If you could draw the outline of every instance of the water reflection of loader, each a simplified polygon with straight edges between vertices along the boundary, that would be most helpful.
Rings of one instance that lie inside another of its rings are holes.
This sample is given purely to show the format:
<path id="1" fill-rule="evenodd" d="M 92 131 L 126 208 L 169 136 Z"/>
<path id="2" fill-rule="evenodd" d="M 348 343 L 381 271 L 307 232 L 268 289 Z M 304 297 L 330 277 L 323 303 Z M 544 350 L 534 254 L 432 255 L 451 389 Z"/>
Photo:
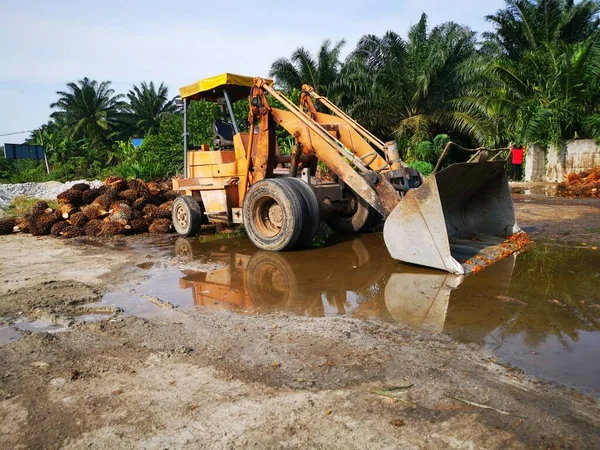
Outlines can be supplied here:
<path id="1" fill-rule="evenodd" d="M 482 338 L 511 318 L 520 305 L 505 303 L 493 298 L 507 295 L 516 259 L 514 255 L 487 268 L 478 274 L 467 277 L 398 263 L 385 254 L 381 235 L 371 234 L 349 240 L 341 241 L 316 250 L 279 253 L 259 251 L 247 239 L 233 239 L 202 243 L 181 238 L 176 242 L 175 253 L 181 258 L 217 267 L 211 270 L 191 272 L 180 280 L 180 288 L 192 289 L 196 305 L 219 309 L 223 308 L 241 311 L 282 311 L 300 315 L 318 316 L 349 313 L 360 318 L 379 317 L 421 328 L 459 334 L 467 329 L 470 337 Z M 353 305 L 348 302 L 351 296 L 355 301 Z"/>
<path id="2" fill-rule="evenodd" d="M 341 241 L 324 249 L 281 253 L 260 251 L 246 239 L 234 239 L 202 243 L 181 238 L 176 242 L 175 253 L 181 258 L 197 261 L 204 264 L 217 264 L 218 268 L 207 271 L 195 271 L 180 279 L 179 287 L 193 290 L 194 301 L 196 305 L 214 308 L 259 311 L 283 311 L 301 315 L 321 316 L 326 315 L 327 301 L 339 314 L 347 313 L 347 297 L 349 292 L 359 293 L 370 288 L 383 278 L 391 258 L 387 256 L 374 258 L 368 248 L 376 247 L 378 256 L 382 255 L 381 249 L 385 250 L 381 237 L 370 235 L 366 238 Z"/>

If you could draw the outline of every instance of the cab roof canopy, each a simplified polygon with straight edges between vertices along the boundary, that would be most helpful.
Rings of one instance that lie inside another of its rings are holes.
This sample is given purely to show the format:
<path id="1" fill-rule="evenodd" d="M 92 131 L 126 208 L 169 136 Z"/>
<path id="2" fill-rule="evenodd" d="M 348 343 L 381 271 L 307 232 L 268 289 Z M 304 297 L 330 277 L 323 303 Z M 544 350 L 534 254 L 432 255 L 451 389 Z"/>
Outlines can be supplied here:
<path id="1" fill-rule="evenodd" d="M 240 75 L 228 73 L 224 73 L 219 75 L 204 79 L 180 88 L 180 95 L 182 99 L 196 100 L 203 99 L 214 103 L 219 98 L 224 97 L 223 91 L 226 89 L 230 99 L 233 102 L 241 99 L 246 98 L 250 95 L 250 90 L 253 85 L 254 77 Z M 273 80 L 267 80 L 272 86 Z"/>

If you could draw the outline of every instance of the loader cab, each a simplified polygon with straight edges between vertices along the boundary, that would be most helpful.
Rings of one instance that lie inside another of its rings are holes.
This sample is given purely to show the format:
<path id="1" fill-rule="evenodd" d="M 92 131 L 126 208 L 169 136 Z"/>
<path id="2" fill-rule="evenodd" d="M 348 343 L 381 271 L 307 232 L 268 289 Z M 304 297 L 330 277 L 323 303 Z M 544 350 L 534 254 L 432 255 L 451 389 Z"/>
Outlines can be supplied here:
<path id="1" fill-rule="evenodd" d="M 233 108 L 234 103 L 249 97 L 254 81 L 253 77 L 226 73 L 200 80 L 192 84 L 180 88 L 180 102 L 183 120 L 184 154 L 184 178 L 197 178 L 192 167 L 196 165 L 194 161 L 208 159 L 200 155 L 193 154 L 199 151 L 219 151 L 230 152 L 235 151 L 235 136 L 239 134 L 242 141 L 247 141 L 247 133 L 240 133 L 240 127 L 236 120 Z M 221 111 L 221 117 L 215 120 L 212 125 L 214 137 L 211 145 L 204 144 L 190 143 L 188 127 L 188 110 L 191 102 L 202 100 L 217 104 Z M 232 155 L 223 155 L 222 161 L 231 161 Z M 215 154 L 211 160 L 220 157 Z"/>
<path id="2" fill-rule="evenodd" d="M 186 194 L 188 205 L 180 204 L 183 200 L 174 206 L 173 215 L 181 222 L 175 226 L 180 234 L 192 234 L 198 229 L 199 223 L 207 220 L 213 222 L 241 223 L 241 206 L 248 182 L 248 153 L 249 133 L 240 130 L 240 124 L 236 122 L 233 106 L 236 101 L 247 101 L 254 83 L 253 77 L 224 73 L 180 88 L 180 97 L 177 101 L 180 106 L 183 122 L 184 177 L 173 178 L 173 188 Z M 191 140 L 188 125 L 189 104 L 200 99 L 219 106 L 221 114 L 212 124 L 213 138 L 211 142 L 199 142 Z M 258 145 L 254 139 L 253 150 Z M 191 216 L 197 217 L 192 221 Z"/>
<path id="3" fill-rule="evenodd" d="M 237 123 L 231 102 L 228 103 L 226 95 L 228 95 L 226 87 L 223 90 L 223 97 L 217 98 L 216 104 L 219 105 L 221 113 L 221 117 L 213 122 L 213 129 L 214 137 L 213 144 L 216 149 L 231 150 L 234 148 L 233 137 L 239 130 L 239 124 Z"/>

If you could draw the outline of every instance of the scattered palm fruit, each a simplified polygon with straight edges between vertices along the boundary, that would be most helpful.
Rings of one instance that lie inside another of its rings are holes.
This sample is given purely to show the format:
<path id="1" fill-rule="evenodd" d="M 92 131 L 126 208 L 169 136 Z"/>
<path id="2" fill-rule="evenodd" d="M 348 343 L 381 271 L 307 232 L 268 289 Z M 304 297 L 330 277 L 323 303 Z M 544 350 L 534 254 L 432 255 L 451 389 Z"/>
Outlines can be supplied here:
<path id="1" fill-rule="evenodd" d="M 4 217 L 0 218 L 0 235 L 5 235 L 13 233 L 14 228 L 16 225 L 16 220 L 13 218 L 7 217 Z"/>
<path id="2" fill-rule="evenodd" d="M 150 226 L 149 227 L 149 231 L 150 233 L 154 233 L 165 234 L 170 232 L 172 223 L 171 220 L 164 218 L 161 218 L 154 220 Z"/>
<path id="3" fill-rule="evenodd" d="M 600 166 L 587 171 L 583 171 L 578 173 L 570 173 L 565 177 L 565 181 L 559 183 L 556 189 L 556 195 L 563 197 L 596 198 L 600 198 Z"/>
<path id="4" fill-rule="evenodd" d="M 76 212 L 69 217 L 68 222 L 70 224 L 73 226 L 78 227 L 83 227 L 86 223 L 88 220 L 87 216 L 82 212 Z"/>

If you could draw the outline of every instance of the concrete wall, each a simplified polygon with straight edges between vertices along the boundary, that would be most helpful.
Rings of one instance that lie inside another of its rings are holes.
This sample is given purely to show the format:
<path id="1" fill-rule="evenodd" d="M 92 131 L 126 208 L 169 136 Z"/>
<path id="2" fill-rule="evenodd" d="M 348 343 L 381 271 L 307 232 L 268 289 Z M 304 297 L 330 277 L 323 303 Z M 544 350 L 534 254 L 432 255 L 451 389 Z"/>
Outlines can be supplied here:
<path id="1" fill-rule="evenodd" d="M 555 147 L 551 146 L 548 150 L 546 161 L 546 165 L 545 180 L 543 181 L 558 182 L 563 181 L 566 174 L 565 169 L 566 165 L 565 164 L 567 152 L 567 146 L 563 146 L 558 152 Z"/>
<path id="2" fill-rule="evenodd" d="M 570 142 L 567 146 L 566 162 L 566 173 L 574 172 L 578 172 L 600 166 L 600 147 L 592 140 L 579 140 Z"/>
<path id="3" fill-rule="evenodd" d="M 545 152 L 538 144 L 528 145 L 526 149 L 524 175 L 525 173 L 525 181 L 534 182 L 543 181 L 545 174 Z"/>
<path id="4" fill-rule="evenodd" d="M 576 140 L 570 142 L 557 152 L 556 148 L 551 146 L 546 153 L 537 145 L 527 146 L 525 168 L 525 181 L 542 181 L 559 182 L 564 180 L 565 175 L 571 172 L 579 172 L 600 166 L 600 147 L 592 140 L 587 139 L 583 140 Z"/>

